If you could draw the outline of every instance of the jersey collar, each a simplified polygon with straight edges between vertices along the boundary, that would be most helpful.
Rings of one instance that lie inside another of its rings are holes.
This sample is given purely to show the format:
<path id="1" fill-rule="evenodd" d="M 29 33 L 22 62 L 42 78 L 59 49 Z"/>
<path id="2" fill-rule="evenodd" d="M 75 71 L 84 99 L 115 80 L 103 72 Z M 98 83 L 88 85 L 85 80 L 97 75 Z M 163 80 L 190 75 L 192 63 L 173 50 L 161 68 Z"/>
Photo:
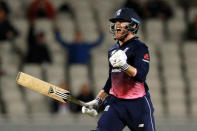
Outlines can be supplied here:
<path id="1" fill-rule="evenodd" d="M 122 44 L 124 45 L 120 46 L 119 41 L 117 43 L 119 47 L 122 47 L 128 45 L 128 44 L 133 42 L 134 41 L 138 39 L 138 38 L 139 37 L 135 36 L 133 37 L 124 43 Z"/>

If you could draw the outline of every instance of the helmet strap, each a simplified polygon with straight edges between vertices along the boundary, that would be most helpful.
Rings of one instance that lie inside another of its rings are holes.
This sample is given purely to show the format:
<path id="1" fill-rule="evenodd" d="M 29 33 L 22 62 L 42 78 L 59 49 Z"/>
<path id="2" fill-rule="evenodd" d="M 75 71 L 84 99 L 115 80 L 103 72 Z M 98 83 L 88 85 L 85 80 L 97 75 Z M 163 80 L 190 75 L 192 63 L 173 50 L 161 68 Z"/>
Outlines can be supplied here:
<path id="1" fill-rule="evenodd" d="M 137 33 L 139 26 L 136 24 L 131 22 L 127 27 L 126 29 L 130 32 L 134 33 L 135 35 Z M 136 28 L 135 28 L 132 26 L 136 25 Z"/>

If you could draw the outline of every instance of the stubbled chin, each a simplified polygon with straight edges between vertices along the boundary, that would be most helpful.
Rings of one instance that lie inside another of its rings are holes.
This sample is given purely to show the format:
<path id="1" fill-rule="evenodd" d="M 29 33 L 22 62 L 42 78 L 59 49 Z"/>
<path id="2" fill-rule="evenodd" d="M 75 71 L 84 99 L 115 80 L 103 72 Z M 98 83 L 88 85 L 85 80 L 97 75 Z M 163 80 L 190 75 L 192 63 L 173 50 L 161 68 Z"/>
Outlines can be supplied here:
<path id="1" fill-rule="evenodd" d="M 122 38 L 124 36 L 120 34 L 114 36 L 116 36 L 116 40 L 117 38 L 118 40 Z"/>

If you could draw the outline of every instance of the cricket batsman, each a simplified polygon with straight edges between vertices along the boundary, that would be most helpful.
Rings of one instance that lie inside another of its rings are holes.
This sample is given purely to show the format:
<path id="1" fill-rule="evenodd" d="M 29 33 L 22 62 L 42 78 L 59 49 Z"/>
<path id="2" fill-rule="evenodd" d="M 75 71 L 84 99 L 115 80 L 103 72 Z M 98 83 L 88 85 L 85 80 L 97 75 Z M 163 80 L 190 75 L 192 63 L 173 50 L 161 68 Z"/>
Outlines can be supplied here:
<path id="1" fill-rule="evenodd" d="M 88 107 L 82 107 L 82 113 L 84 113 L 92 116 L 97 114 L 97 110 L 103 102 L 105 106 L 105 109 L 103 113 L 98 122 L 98 125 L 96 131 L 122 131 L 126 125 L 129 129 L 133 131 L 156 131 L 155 126 L 155 122 L 153 114 L 154 110 L 148 90 L 148 86 L 146 83 L 146 77 L 148 73 L 149 69 L 150 56 L 149 55 L 148 47 L 135 36 L 139 28 L 140 22 L 139 17 L 134 10 L 127 8 L 122 8 L 115 12 L 114 16 L 109 20 L 111 23 L 111 31 L 114 37 L 117 42 L 110 48 L 108 52 L 109 66 L 109 76 L 103 89 L 100 91 L 95 99 L 87 103 Z"/>

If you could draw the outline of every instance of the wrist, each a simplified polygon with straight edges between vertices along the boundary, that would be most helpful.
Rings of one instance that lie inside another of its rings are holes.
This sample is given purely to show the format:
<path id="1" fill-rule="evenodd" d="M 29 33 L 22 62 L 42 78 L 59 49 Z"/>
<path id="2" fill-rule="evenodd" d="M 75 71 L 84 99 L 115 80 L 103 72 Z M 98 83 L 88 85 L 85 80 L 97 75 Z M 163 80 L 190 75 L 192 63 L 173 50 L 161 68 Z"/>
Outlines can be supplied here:
<path id="1" fill-rule="evenodd" d="M 99 107 L 103 102 L 101 98 L 97 97 L 95 100 L 97 101 Z"/>
<path id="2" fill-rule="evenodd" d="M 127 70 L 129 68 L 129 64 L 127 63 L 126 63 L 120 68 L 124 71 Z"/>

